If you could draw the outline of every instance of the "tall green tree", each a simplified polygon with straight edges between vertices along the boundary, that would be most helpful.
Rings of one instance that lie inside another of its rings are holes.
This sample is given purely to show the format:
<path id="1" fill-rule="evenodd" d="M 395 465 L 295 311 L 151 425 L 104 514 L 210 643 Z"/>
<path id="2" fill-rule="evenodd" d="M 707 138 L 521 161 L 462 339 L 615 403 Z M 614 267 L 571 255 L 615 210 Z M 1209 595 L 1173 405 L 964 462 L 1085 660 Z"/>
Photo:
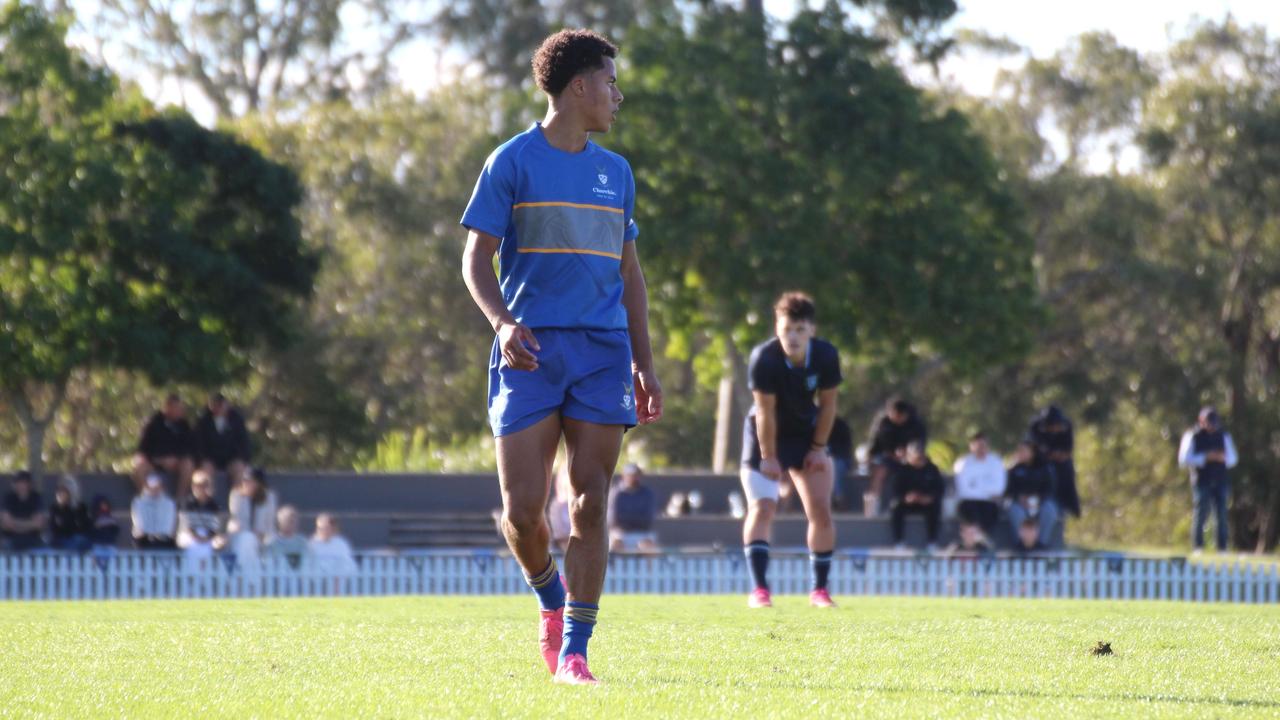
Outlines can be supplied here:
<path id="1" fill-rule="evenodd" d="M 13 1 L 0 9 L 0 154 L 12 159 L 0 179 L 0 313 L 0 388 L 25 429 L 29 466 L 40 472 L 45 431 L 65 396 L 72 374 L 94 368 L 115 368 L 141 373 L 155 382 L 221 382 L 247 369 L 246 352 L 256 344 L 285 342 L 298 304 L 309 296 L 318 258 L 303 249 L 294 210 L 302 196 L 294 174 L 226 134 L 208 131 L 181 113 L 156 114 L 139 98 L 122 93 L 110 73 L 92 66 L 65 45 L 65 28 L 32 7 Z"/>
<path id="2" fill-rule="evenodd" d="M 801 285 L 816 294 L 822 333 L 845 349 L 852 362 L 880 381 L 911 373 L 923 363 L 943 363 L 965 374 L 1023 352 L 1036 314 L 1030 244 L 1019 208 L 998 179 L 999 166 L 961 114 L 933 105 L 885 56 L 885 42 L 862 32 L 836 5 L 820 11 L 803 11 L 761 49 L 757 28 L 736 9 L 709 9 L 690 30 L 672 25 L 635 29 L 628 38 L 630 75 L 623 79 L 625 117 L 609 140 L 628 156 L 637 172 L 640 223 L 657 229 L 644 242 L 655 311 L 669 354 L 706 356 L 705 375 L 715 378 L 721 358 L 739 368 L 744 350 L 769 334 L 769 304 L 779 291 Z"/>

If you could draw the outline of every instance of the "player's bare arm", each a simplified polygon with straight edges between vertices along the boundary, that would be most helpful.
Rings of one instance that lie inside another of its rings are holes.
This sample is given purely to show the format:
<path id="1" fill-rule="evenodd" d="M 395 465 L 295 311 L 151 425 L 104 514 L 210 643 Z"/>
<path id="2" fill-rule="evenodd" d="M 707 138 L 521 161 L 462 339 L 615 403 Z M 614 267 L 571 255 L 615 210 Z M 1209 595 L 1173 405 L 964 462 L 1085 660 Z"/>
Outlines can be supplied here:
<path id="1" fill-rule="evenodd" d="M 827 447 L 836 416 L 838 388 L 833 388 L 819 390 L 817 401 L 818 411 L 811 446 L 804 463 L 806 471 L 818 470 L 826 467 L 831 463 Z"/>
<path id="2" fill-rule="evenodd" d="M 529 350 L 539 350 L 540 346 L 529 328 L 517 322 L 507 307 L 496 276 L 493 270 L 493 258 L 500 245 L 500 239 L 482 232 L 470 230 L 463 256 L 463 273 L 465 282 L 473 299 L 498 335 L 502 356 L 512 369 L 535 371 L 538 366 L 537 357 Z"/>
<path id="3" fill-rule="evenodd" d="M 760 473 L 766 477 L 776 481 L 780 480 L 782 471 L 777 452 L 777 398 L 775 394 L 753 390 L 753 398 L 756 410 L 756 432 L 760 448 Z"/>
<path id="4" fill-rule="evenodd" d="M 636 394 L 637 419 L 640 424 L 649 424 L 661 419 L 663 407 L 663 392 L 653 367 L 653 358 L 647 322 L 648 309 L 647 296 L 647 287 L 634 242 L 627 242 L 623 247 L 621 269 L 624 285 L 622 302 L 627 311 L 629 335 L 632 349 L 633 361 L 634 389 Z"/>

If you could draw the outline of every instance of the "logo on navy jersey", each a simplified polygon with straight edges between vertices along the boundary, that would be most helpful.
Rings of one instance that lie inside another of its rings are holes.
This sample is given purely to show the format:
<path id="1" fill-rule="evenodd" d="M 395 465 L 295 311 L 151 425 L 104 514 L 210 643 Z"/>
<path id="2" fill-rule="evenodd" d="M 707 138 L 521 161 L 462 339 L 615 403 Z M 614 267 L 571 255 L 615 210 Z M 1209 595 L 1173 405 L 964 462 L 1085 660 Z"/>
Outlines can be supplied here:
<path id="1" fill-rule="evenodd" d="M 816 389 L 818 384 L 818 377 L 816 374 L 806 376 L 806 386 L 808 390 L 812 391 Z"/>

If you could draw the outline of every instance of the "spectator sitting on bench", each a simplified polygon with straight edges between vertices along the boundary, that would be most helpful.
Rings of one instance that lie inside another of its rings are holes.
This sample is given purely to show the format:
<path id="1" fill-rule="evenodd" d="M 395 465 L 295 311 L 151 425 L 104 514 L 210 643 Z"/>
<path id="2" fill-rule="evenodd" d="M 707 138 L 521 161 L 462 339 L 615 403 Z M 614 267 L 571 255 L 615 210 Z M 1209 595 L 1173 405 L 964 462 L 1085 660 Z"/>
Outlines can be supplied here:
<path id="1" fill-rule="evenodd" d="M 174 536 L 177 519 L 176 506 L 173 500 L 165 494 L 163 478 L 157 473 L 153 473 L 146 478 L 143 492 L 133 499 L 131 509 L 133 542 L 136 548 L 148 550 L 163 550 L 175 548 Z"/>
<path id="2" fill-rule="evenodd" d="M 657 511 L 657 499 L 652 489 L 642 484 L 642 472 L 638 465 L 629 462 L 623 469 L 619 483 L 610 496 L 608 514 L 611 551 L 618 552 L 628 551 L 653 552 L 659 548 L 653 526 Z"/>
<path id="3" fill-rule="evenodd" d="M 1018 555 L 1028 555 L 1047 551 L 1048 547 L 1040 541 L 1039 520 L 1029 517 L 1024 519 L 1017 529 L 1016 545 L 1014 547 L 1013 552 Z"/>
<path id="4" fill-rule="evenodd" d="M 225 543 L 225 539 L 221 534 L 222 521 L 220 508 L 213 497 L 213 479 L 209 471 L 197 470 L 193 475 L 191 485 L 191 495 L 185 499 L 178 515 L 178 523 L 177 546 L 184 549 L 195 543 L 208 544 L 211 549 L 220 549 Z"/>
<path id="5" fill-rule="evenodd" d="M 205 409 L 198 419 L 195 432 L 196 450 L 199 467 L 212 476 L 219 471 L 225 472 L 232 489 L 244 478 L 251 459 L 251 443 L 245 420 L 240 412 L 230 404 L 221 393 L 216 393 L 210 397 Z"/>
<path id="6" fill-rule="evenodd" d="M 883 411 L 873 422 L 869 445 L 869 454 L 871 459 L 870 476 L 870 486 L 864 498 L 864 514 L 872 518 L 880 514 L 885 481 L 904 460 L 906 449 L 909 444 L 915 442 L 924 447 L 927 442 L 927 431 L 915 407 L 896 395 L 888 400 Z"/>
<path id="7" fill-rule="evenodd" d="M 927 551 L 936 551 L 941 515 L 941 503 L 945 488 L 940 472 L 928 457 L 922 442 L 910 442 L 905 449 L 905 463 L 895 466 L 892 478 L 894 499 L 891 511 L 891 526 L 894 544 L 897 549 L 904 549 L 905 515 L 910 514 L 924 515 L 927 537 Z"/>
<path id="8" fill-rule="evenodd" d="M 340 527 L 336 518 L 327 512 L 317 515 L 315 532 L 309 544 L 310 553 L 320 571 L 343 575 L 352 574 L 357 570 L 351 545 L 340 533 Z"/>
<path id="9" fill-rule="evenodd" d="M 277 533 L 265 547 L 265 556 L 285 558 L 291 567 L 297 567 L 309 553 L 309 546 L 307 538 L 298 533 L 298 514 L 296 508 L 291 505 L 286 505 L 277 510 Z"/>
<path id="10" fill-rule="evenodd" d="M 1026 519 L 1036 519 L 1039 531 L 1039 542 L 1046 547 L 1053 547 L 1053 537 L 1060 514 L 1054 495 L 1053 476 L 1048 464 L 1040 459 L 1035 447 L 1030 441 L 1024 441 L 1018 445 L 1015 456 L 1016 464 L 1009 469 L 1006 496 L 1010 500 L 1006 510 L 1011 529 L 1017 533 Z"/>
<path id="11" fill-rule="evenodd" d="M 1006 472 L 1000 457 L 990 451 L 985 435 L 981 431 L 972 435 L 969 441 L 970 452 L 954 464 L 956 494 L 959 501 L 957 513 L 962 520 L 980 525 L 984 532 L 989 531 L 997 523 L 1006 485 Z"/>
<path id="12" fill-rule="evenodd" d="M 170 394 L 165 400 L 162 410 L 155 413 L 145 425 L 138 447 L 133 459 L 133 477 L 139 492 L 143 491 L 145 483 L 149 477 L 159 471 L 166 473 L 176 484 L 172 489 L 175 497 L 186 497 L 191 474 L 194 468 L 195 439 L 192 429 L 187 419 L 186 406 L 176 394 Z"/>
<path id="13" fill-rule="evenodd" d="M 948 553 L 966 555 L 983 555 L 992 552 L 993 548 L 989 540 L 978 523 L 966 520 L 962 520 L 959 525 L 957 541 L 948 548 Z"/>
<path id="14" fill-rule="evenodd" d="M 236 519 L 241 530 L 251 532 L 256 536 L 260 548 L 269 543 L 275 534 L 275 528 L 277 509 L 277 496 L 267 485 L 265 471 L 260 467 L 252 469 L 233 491 L 229 504 L 232 518 Z"/>
<path id="15" fill-rule="evenodd" d="M 87 507 L 81 500 L 78 482 L 73 476 L 67 475 L 59 479 L 55 491 L 54 503 L 49 512 L 50 536 L 50 546 L 55 549 L 84 552 L 90 547 L 89 531 L 91 523 Z"/>
<path id="16" fill-rule="evenodd" d="M 23 470 L 17 473 L 12 481 L 11 490 L 5 495 L 0 513 L 0 528 L 9 541 L 9 549 L 14 552 L 21 552 L 43 547 L 42 533 L 47 523 L 47 518 L 40 494 L 33 488 L 33 479 L 30 472 Z"/>
<path id="17" fill-rule="evenodd" d="M 88 533 L 91 544 L 95 547 L 114 547 L 118 541 L 120 529 L 119 525 L 114 516 L 112 505 L 106 496 L 99 494 L 94 497 L 90 505 L 91 511 L 91 524 Z"/>

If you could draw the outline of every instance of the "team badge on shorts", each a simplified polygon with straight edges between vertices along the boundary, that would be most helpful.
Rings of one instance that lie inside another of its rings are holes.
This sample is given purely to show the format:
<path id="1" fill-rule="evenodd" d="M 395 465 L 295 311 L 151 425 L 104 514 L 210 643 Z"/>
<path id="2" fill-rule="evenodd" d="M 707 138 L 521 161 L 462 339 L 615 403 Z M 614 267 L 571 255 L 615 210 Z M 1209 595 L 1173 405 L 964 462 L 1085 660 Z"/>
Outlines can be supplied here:
<path id="1" fill-rule="evenodd" d="M 621 407 L 625 410 L 631 410 L 634 404 L 633 395 L 633 390 L 632 386 L 626 383 L 622 383 L 624 392 L 622 401 L 621 402 Z"/>

